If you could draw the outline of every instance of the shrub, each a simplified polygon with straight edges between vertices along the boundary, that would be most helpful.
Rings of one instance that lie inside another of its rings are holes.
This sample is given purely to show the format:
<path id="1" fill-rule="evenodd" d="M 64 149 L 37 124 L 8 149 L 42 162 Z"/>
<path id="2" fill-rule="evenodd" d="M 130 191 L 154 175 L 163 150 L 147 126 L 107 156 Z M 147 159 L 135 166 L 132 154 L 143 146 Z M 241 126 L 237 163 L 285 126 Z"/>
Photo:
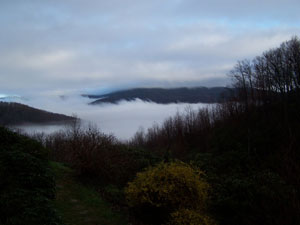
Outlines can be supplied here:
<path id="1" fill-rule="evenodd" d="M 180 210 L 173 212 L 170 216 L 170 221 L 166 224 L 169 225 L 214 225 L 216 224 L 211 218 L 206 215 L 203 215 L 202 213 L 195 210 L 185 209 L 180 209 Z"/>
<path id="2" fill-rule="evenodd" d="M 120 143 L 113 135 L 107 135 L 101 132 L 95 127 L 90 127 L 87 129 L 83 127 L 78 127 L 78 128 L 57 133 L 47 137 L 46 144 L 49 149 L 51 149 L 52 156 L 55 160 L 69 164 L 73 168 L 74 168 L 78 175 L 86 181 L 90 181 L 98 185 L 112 184 L 122 188 L 135 177 L 136 173 L 151 165 L 157 164 L 156 163 L 161 160 L 150 152 L 139 148 L 128 147 L 124 144 Z"/>
<path id="3" fill-rule="evenodd" d="M 299 188 L 288 184 L 278 174 L 271 170 L 262 168 L 258 170 L 258 163 L 245 152 L 241 151 L 230 151 L 222 153 L 204 154 L 200 154 L 194 158 L 197 165 L 206 172 L 208 181 L 211 187 L 210 207 L 210 211 L 219 222 L 224 225 L 235 224 L 243 224 L 248 225 L 252 224 L 261 225 L 300 224 L 299 205 Z"/>
<path id="4" fill-rule="evenodd" d="M 194 169 L 190 166 L 181 162 L 173 162 L 169 163 L 161 163 L 155 167 L 150 167 L 145 171 L 137 174 L 137 176 L 135 180 L 129 184 L 125 191 L 129 205 L 132 211 L 137 217 L 139 219 L 147 223 L 154 224 L 161 224 L 167 222 L 170 216 L 175 212 L 182 208 L 187 209 L 196 210 L 204 212 L 206 207 L 206 202 L 208 195 L 209 186 L 203 178 L 204 176 L 203 172 Z"/>
<path id="5" fill-rule="evenodd" d="M 47 157 L 47 150 L 43 148 L 40 144 L 23 136 L 12 133 L 3 128 L 0 127 L 0 224 L 7 225 L 21 225 L 25 224 L 36 225 L 56 225 L 60 223 L 60 221 L 52 205 L 52 201 L 55 196 L 55 186 L 53 173 L 50 169 Z"/>

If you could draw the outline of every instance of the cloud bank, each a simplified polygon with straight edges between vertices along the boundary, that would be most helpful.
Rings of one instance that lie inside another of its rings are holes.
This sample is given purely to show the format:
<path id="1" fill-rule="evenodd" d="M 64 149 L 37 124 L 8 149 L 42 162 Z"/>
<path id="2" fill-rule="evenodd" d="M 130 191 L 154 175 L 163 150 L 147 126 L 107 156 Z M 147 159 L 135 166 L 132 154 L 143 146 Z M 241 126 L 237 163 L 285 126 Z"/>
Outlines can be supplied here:
<path id="1" fill-rule="evenodd" d="M 83 1 L 33 0 L 23 1 L 12 0 L 0 2 L 0 94 L 37 95 L 59 95 L 77 92 L 99 92 L 119 88 L 154 86 L 192 86 L 203 85 L 207 86 L 226 85 L 227 81 L 226 74 L 239 59 L 250 58 L 278 45 L 292 36 L 300 34 L 300 15 L 298 11 L 300 2 L 295 0 L 268 0 L 264 1 L 252 0 L 239 1 L 235 0 L 222 1 L 170 0 L 161 1 L 131 0 L 87 0 Z"/>

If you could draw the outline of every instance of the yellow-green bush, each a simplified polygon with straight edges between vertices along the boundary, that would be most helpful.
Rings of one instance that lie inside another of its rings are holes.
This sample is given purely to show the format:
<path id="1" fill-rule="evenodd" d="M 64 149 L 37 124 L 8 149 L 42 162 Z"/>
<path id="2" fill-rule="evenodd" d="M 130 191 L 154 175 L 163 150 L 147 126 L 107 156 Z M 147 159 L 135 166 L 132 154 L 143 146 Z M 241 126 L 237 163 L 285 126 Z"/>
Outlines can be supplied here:
<path id="1" fill-rule="evenodd" d="M 215 225 L 216 223 L 211 218 L 204 214 L 200 212 L 195 210 L 185 209 L 181 209 L 172 213 L 171 212 L 169 223 L 168 221 L 167 225 Z"/>
<path id="2" fill-rule="evenodd" d="M 137 174 L 136 178 L 132 183 L 131 181 L 125 191 L 129 205 L 135 214 L 141 219 L 152 224 L 161 224 L 167 222 L 171 214 L 181 209 L 189 209 L 203 212 L 206 207 L 206 198 L 207 200 L 209 186 L 205 180 L 203 172 L 194 169 L 190 166 L 182 162 L 172 162 L 170 163 L 160 163 L 158 166 L 149 168 L 145 171 Z"/>

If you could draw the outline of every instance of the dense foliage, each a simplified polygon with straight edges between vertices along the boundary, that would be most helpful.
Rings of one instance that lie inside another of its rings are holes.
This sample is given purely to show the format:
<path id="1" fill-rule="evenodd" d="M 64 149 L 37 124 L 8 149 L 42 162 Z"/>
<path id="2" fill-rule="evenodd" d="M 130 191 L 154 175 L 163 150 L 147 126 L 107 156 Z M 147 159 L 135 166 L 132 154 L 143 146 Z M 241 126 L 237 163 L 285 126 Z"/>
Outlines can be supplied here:
<path id="1" fill-rule="evenodd" d="M 136 179 L 130 183 L 126 189 L 126 193 L 129 205 L 135 214 L 143 221 L 150 224 L 161 224 L 166 222 L 171 219 L 174 220 L 178 217 L 187 222 L 182 224 L 193 224 L 187 221 L 205 220 L 201 213 L 207 217 L 204 213 L 207 206 L 207 201 L 209 186 L 204 179 L 204 174 L 200 171 L 194 169 L 187 164 L 180 162 L 173 162 L 169 163 L 161 163 L 155 167 L 148 168 L 145 172 L 138 173 Z M 211 223 L 202 223 L 206 225 Z"/>
<path id="2" fill-rule="evenodd" d="M 59 224 L 59 220 L 52 205 L 52 200 L 55 196 L 55 185 L 53 175 L 49 167 L 47 158 L 48 152 L 37 142 L 23 136 L 18 135 L 0 127 L 0 212 L 0 224 L 7 225 L 54 225 Z"/>
<path id="3" fill-rule="evenodd" d="M 201 214 L 201 212 L 189 209 L 179 209 L 179 210 L 172 213 L 171 212 L 169 223 L 168 221 L 167 225 L 213 225 L 217 223 L 205 214 Z"/>
<path id="4" fill-rule="evenodd" d="M 85 178 L 94 181 L 99 184 L 111 184 L 122 187 L 130 180 L 134 178 L 136 173 L 147 167 L 155 164 L 160 161 L 160 157 L 154 156 L 151 152 L 136 148 L 132 148 L 120 143 L 114 136 L 104 134 L 94 127 L 90 127 L 87 129 L 82 128 L 80 123 L 75 123 L 69 129 L 63 132 L 59 132 L 45 138 L 44 143 L 46 147 L 52 150 L 52 158 L 57 161 L 63 162 L 68 164 L 77 171 L 78 175 Z"/>

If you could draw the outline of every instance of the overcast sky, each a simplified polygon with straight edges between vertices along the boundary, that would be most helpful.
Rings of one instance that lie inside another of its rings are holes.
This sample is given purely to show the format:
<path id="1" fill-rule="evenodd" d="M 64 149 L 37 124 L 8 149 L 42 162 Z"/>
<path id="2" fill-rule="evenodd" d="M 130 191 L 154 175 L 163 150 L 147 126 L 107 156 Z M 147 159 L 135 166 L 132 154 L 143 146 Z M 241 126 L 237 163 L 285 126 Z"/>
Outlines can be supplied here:
<path id="1" fill-rule="evenodd" d="M 300 33 L 300 0 L 178 0 L 0 0 L 0 94 L 33 95 L 57 95 L 95 91 L 100 92 L 118 88 L 153 86 L 211 86 L 226 85 L 226 75 L 237 61 L 246 58 L 250 59 Z"/>

